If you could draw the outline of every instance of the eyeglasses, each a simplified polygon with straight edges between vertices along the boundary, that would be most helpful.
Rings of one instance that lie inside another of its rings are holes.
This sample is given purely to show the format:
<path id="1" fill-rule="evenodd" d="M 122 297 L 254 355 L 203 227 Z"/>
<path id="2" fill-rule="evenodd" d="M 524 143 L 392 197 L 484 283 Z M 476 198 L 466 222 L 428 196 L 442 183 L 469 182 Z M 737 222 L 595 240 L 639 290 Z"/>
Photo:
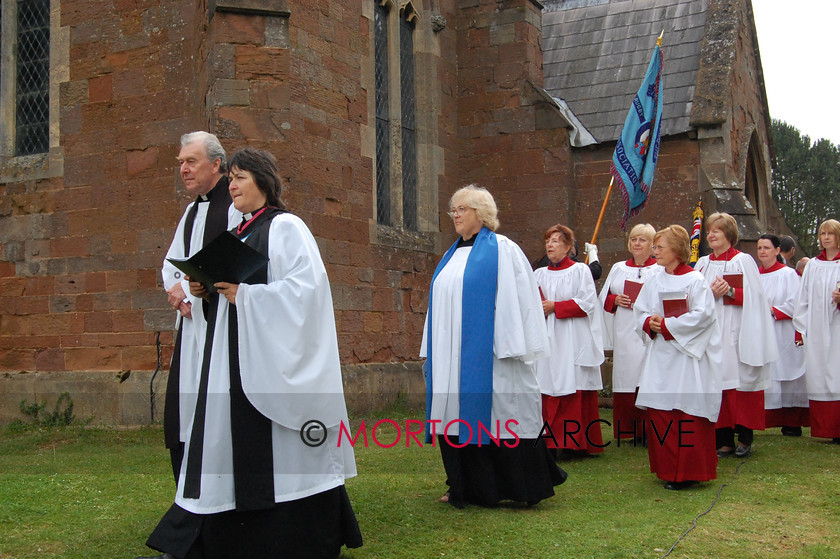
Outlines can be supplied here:
<path id="1" fill-rule="evenodd" d="M 469 207 L 460 206 L 452 209 L 446 213 L 451 217 L 453 217 L 456 215 L 463 215 L 468 211 L 474 209 Z"/>
<path id="2" fill-rule="evenodd" d="M 658 250 L 662 250 L 667 248 L 671 248 L 667 245 L 652 245 L 651 249 L 655 251 Z"/>

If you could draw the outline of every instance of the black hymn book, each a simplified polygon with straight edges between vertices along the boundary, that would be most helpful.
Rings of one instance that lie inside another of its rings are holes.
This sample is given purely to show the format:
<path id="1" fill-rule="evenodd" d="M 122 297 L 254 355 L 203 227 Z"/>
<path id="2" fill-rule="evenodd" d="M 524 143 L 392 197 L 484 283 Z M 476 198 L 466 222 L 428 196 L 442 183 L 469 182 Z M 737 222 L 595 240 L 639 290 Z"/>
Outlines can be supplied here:
<path id="1" fill-rule="evenodd" d="M 214 285 L 219 282 L 242 283 L 269 261 L 268 257 L 241 241 L 228 231 L 225 231 L 188 259 L 167 258 L 174 266 L 189 276 L 191 281 L 198 281 L 211 293 L 218 292 Z"/>

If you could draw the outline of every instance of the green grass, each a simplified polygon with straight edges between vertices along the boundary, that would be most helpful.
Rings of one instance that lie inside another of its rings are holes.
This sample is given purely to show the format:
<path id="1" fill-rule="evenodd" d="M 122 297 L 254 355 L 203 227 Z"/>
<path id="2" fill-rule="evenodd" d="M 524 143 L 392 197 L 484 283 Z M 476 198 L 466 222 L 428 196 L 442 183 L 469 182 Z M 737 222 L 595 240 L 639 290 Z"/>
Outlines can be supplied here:
<path id="1" fill-rule="evenodd" d="M 436 501 L 446 488 L 438 449 L 401 444 L 391 448 L 356 447 L 359 476 L 346 484 L 365 538 L 365 547 L 343 552 L 345 559 L 380 558 L 486 558 L 543 557 L 604 558 L 661 557 L 713 502 L 721 485 L 726 484 L 716 505 L 677 546 L 670 558 L 766 557 L 836 557 L 840 548 L 840 447 L 819 439 L 784 437 L 775 429 L 757 434 L 751 459 L 726 458 L 719 463 L 718 480 L 679 492 L 666 491 L 648 468 L 646 449 L 612 445 L 599 457 L 568 460 L 561 464 L 569 473 L 568 481 L 556 489 L 556 496 L 530 509 L 513 505 L 490 509 L 469 506 L 462 511 Z M 130 431 L 75 427 L 49 430 L 7 430 L 0 434 L 0 559 L 53 558 L 129 558 L 148 552 L 143 541 L 172 501 L 174 486 L 159 426 Z M 384 430 L 381 441 L 394 441 L 394 431 Z M 609 410 L 602 410 L 603 417 L 610 419 Z"/>

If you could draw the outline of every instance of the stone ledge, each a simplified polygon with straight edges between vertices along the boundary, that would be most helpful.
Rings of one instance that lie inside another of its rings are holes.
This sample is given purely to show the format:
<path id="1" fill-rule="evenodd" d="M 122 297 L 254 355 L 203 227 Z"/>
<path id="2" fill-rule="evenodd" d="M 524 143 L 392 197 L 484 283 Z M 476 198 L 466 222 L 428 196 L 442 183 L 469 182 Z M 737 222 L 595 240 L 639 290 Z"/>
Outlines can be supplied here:
<path id="1" fill-rule="evenodd" d="M 214 16 L 215 12 L 223 12 L 240 13 L 283 17 L 288 18 L 291 14 L 288 0 L 210 0 L 209 13 L 210 20 Z"/>
<path id="2" fill-rule="evenodd" d="M 46 412 L 52 411 L 60 394 L 67 391 L 74 405 L 74 415 L 81 421 L 89 420 L 96 425 L 131 426 L 142 425 L 162 421 L 168 371 L 160 371 L 154 379 L 154 410 L 150 390 L 153 371 L 84 371 L 80 372 L 0 372 L 0 425 L 7 424 L 17 419 L 25 422 L 30 420 L 20 412 L 20 403 L 47 403 Z M 351 417 L 384 409 L 398 404 L 420 409 L 425 404 L 425 388 L 421 361 L 408 362 L 344 365 L 342 371 L 347 408 Z"/>

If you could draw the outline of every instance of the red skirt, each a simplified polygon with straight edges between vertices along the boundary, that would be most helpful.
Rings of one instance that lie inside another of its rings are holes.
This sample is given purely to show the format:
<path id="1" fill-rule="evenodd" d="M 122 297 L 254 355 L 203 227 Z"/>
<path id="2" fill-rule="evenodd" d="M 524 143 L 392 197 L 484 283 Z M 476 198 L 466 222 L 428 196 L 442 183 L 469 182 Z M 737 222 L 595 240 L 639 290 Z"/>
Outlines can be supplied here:
<path id="1" fill-rule="evenodd" d="M 634 393 L 613 393 L 613 433 L 615 439 L 641 439 L 644 435 L 644 411 L 636 407 L 635 403 L 638 392 L 638 387 Z"/>
<path id="2" fill-rule="evenodd" d="M 811 437 L 828 438 L 836 438 L 840 437 L 840 401 L 825 401 L 809 400 L 810 410 L 811 432 Z"/>
<path id="3" fill-rule="evenodd" d="M 585 451 L 593 454 L 603 452 L 604 447 L 600 424 L 605 421 L 599 419 L 597 391 L 578 391 L 574 394 L 563 396 L 554 396 L 542 395 L 542 409 L 543 417 L 550 431 L 544 433 L 547 448 L 560 448 L 575 451 Z"/>
<path id="4" fill-rule="evenodd" d="M 767 409 L 765 415 L 765 428 L 782 427 L 806 427 L 810 426 L 810 421 L 809 408 L 797 407 L 787 407 L 789 408 Z"/>
<path id="5" fill-rule="evenodd" d="M 666 411 L 650 408 L 647 411 L 648 431 L 647 436 L 650 470 L 659 478 L 666 481 L 708 481 L 716 478 L 717 458 L 714 423 L 705 418 L 690 415 L 680 410 Z"/>
<path id="6" fill-rule="evenodd" d="M 755 430 L 765 430 L 764 391 L 747 392 L 731 389 L 722 391 L 722 399 L 721 408 L 718 420 L 715 425 L 715 429 L 728 428 L 733 428 L 738 425 Z"/>

